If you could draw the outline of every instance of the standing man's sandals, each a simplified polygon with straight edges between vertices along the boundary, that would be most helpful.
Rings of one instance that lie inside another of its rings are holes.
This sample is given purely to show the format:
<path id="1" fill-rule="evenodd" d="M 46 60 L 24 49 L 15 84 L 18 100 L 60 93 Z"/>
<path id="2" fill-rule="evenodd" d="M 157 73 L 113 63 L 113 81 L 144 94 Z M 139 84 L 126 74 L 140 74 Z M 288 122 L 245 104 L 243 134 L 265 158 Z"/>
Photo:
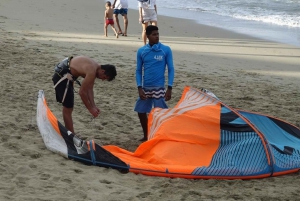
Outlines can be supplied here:
<path id="1" fill-rule="evenodd" d="M 126 36 L 127 38 L 127 34 L 124 34 L 123 32 L 122 36 Z"/>

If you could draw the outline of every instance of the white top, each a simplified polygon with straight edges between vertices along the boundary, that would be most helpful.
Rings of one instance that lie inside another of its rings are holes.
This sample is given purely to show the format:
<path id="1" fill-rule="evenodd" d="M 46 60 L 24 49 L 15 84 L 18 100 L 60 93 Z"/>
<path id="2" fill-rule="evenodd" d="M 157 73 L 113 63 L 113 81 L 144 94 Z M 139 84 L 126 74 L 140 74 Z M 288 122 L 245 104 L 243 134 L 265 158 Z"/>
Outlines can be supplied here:
<path id="1" fill-rule="evenodd" d="M 116 0 L 115 7 L 114 6 L 115 9 L 128 8 L 128 0 Z"/>
<path id="2" fill-rule="evenodd" d="M 144 9 L 155 9 L 154 6 L 155 4 L 156 6 L 156 0 L 148 0 L 147 2 L 143 2 L 142 4 L 142 2 L 138 2 L 138 6 L 139 8 L 142 7 Z"/>

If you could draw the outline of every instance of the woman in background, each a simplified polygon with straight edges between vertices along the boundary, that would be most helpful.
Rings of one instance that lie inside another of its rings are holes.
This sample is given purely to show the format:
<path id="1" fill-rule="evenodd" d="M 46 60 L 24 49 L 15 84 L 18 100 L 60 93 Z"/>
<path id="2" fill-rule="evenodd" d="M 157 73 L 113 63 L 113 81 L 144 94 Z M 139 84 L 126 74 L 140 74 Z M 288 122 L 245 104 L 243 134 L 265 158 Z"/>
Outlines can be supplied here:
<path id="1" fill-rule="evenodd" d="M 140 0 L 139 2 L 138 0 L 139 14 L 139 21 L 142 25 L 143 30 L 142 33 L 142 38 L 145 46 L 146 44 L 146 39 L 147 41 L 146 32 L 146 26 L 147 28 L 149 21 L 151 25 L 157 26 L 157 11 L 156 0 L 150 0 L 146 1 L 144 0 Z"/>

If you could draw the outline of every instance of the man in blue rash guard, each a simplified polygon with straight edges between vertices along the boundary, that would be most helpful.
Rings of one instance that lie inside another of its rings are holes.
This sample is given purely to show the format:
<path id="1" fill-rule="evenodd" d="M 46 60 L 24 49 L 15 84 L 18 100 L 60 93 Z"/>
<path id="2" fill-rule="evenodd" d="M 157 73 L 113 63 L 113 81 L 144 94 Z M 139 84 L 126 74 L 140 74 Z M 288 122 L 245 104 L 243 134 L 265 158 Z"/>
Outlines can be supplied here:
<path id="1" fill-rule="evenodd" d="M 146 141 L 148 133 L 147 129 L 148 119 L 148 114 L 151 110 L 153 106 L 161 108 L 168 108 L 168 107 L 165 101 L 169 101 L 171 99 L 172 89 L 174 77 L 174 71 L 172 51 L 170 47 L 163 44 L 159 42 L 159 34 L 157 26 L 149 25 L 146 29 L 146 33 L 149 43 L 142 47 L 138 49 L 137 54 L 136 77 L 136 81 L 138 89 L 139 97 L 136 102 L 134 110 L 138 113 L 138 115 L 143 130 L 144 136 L 140 141 Z M 166 65 L 168 69 L 168 86 L 166 91 L 165 89 L 165 75 Z"/>

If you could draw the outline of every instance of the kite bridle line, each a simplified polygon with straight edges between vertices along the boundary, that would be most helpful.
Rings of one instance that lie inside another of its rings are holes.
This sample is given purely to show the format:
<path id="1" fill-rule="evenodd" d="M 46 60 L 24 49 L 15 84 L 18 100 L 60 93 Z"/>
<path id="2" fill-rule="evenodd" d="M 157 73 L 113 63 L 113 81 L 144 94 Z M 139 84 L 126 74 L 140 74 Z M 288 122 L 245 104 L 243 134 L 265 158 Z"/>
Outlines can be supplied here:
<path id="1" fill-rule="evenodd" d="M 89 123 L 94 130 L 97 131 L 96 126 L 96 117 L 93 117 L 92 115 L 90 122 Z M 76 82 L 79 86 L 80 89 L 81 85 L 80 81 L 76 79 L 77 80 L 73 80 L 73 82 Z M 79 94 L 79 90 L 78 93 L 75 89 L 75 88 L 74 86 L 73 89 L 74 93 Z M 99 144 L 103 145 L 102 141 L 100 139 L 100 143 Z M 68 89 L 68 86 L 67 87 Z"/>
<path id="2" fill-rule="evenodd" d="M 95 130 L 95 133 L 97 133 L 96 122 L 96 118 L 98 117 L 93 117 L 92 115 L 90 123 L 91 127 Z M 98 144 L 102 146 L 105 144 L 100 140 L 102 139 L 97 138 Z"/>

